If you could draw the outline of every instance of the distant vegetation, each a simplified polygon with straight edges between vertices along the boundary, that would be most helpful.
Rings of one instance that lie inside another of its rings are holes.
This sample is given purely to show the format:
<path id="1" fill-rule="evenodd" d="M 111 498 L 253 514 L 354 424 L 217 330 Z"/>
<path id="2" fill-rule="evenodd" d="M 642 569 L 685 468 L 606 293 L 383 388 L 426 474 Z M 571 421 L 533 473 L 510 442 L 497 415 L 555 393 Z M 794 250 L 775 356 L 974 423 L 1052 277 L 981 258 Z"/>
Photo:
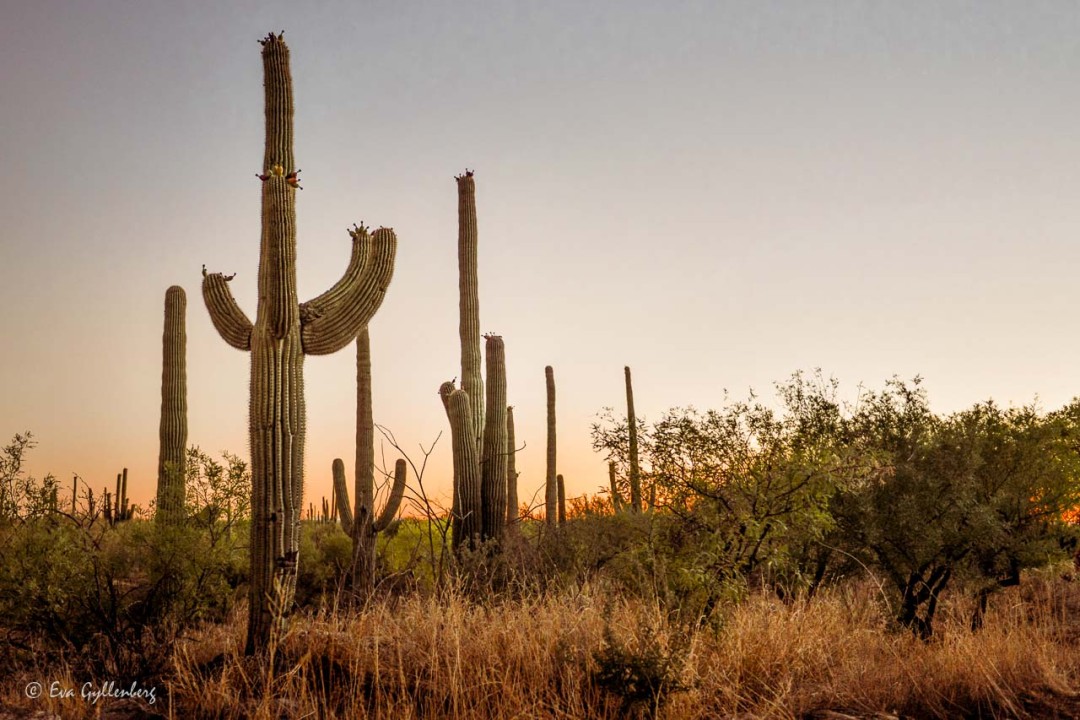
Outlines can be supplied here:
<path id="1" fill-rule="evenodd" d="M 782 718 L 827 708 L 949 717 L 953 711 L 1023 715 L 1062 705 L 1079 677 L 1080 590 L 1071 581 L 1077 534 L 1073 516 L 1080 503 L 1080 402 L 1049 412 L 984 403 L 950 415 L 933 414 L 919 382 L 892 380 L 848 407 L 837 400 L 837 385 L 819 375 L 798 375 L 778 386 L 778 410 L 753 397 L 712 411 L 674 408 L 652 424 L 638 423 L 643 512 L 615 511 L 610 490 L 569 502 L 564 524 L 548 525 L 527 515 L 497 555 L 479 547 L 452 553 L 446 516 L 430 534 L 427 520 L 397 519 L 377 538 L 374 597 L 349 610 L 352 541 L 336 521 L 304 521 L 293 624 L 274 646 L 283 675 L 246 676 L 239 652 L 248 573 L 249 477 L 245 461 L 227 453 L 221 462 L 193 447 L 187 451 L 185 521 L 179 525 L 155 523 L 145 511 L 124 522 L 109 522 L 85 492 L 72 503 L 51 477 L 32 479 L 22 468 L 33 437 L 17 435 L 0 458 L 0 662 L 25 676 L 116 677 L 167 686 L 177 708 L 202 708 L 211 716 L 242 716 L 257 704 L 272 715 L 283 701 L 324 716 L 355 717 L 360 710 L 442 717 L 501 717 L 517 713 L 609 717 L 658 712 L 664 718 L 745 712 Z M 616 492 L 628 490 L 628 424 L 605 410 L 593 428 L 594 445 L 615 463 Z M 509 673 L 511 685 L 489 696 L 482 680 Z M 88 709 L 74 701 L 53 701 L 63 716 Z"/>

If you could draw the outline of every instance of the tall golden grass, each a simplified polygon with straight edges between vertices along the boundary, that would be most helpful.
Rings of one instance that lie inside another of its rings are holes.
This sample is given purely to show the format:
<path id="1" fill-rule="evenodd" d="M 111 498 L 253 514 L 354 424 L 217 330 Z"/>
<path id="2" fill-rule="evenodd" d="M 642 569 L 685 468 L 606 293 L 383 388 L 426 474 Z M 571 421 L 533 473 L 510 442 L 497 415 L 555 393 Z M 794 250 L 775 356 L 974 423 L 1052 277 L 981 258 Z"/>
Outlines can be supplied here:
<path id="1" fill-rule="evenodd" d="M 614 596 L 596 585 L 554 595 L 477 602 L 455 592 L 439 598 L 415 596 L 377 600 L 365 608 L 295 619 L 289 631 L 274 643 L 272 667 L 243 659 L 242 607 L 233 623 L 197 631 L 176 647 L 171 677 L 166 681 L 170 707 L 143 708 L 176 718 L 622 718 L 631 714 L 667 718 L 991 718 L 1080 716 L 1080 584 L 1045 572 L 993 597 L 985 628 L 974 634 L 969 629 L 970 604 L 958 593 L 947 597 L 934 640 L 923 642 L 891 626 L 885 599 L 869 582 L 828 589 L 810 602 L 783 603 L 762 593 L 730 607 L 704 623 L 675 622 L 653 603 Z M 627 658 L 659 658 L 667 662 L 660 702 L 627 704 L 614 685 L 596 682 L 604 649 L 618 646 Z M 95 709 L 79 699 L 26 700 L 17 681 L 5 702 L 66 718 L 93 717 Z"/>

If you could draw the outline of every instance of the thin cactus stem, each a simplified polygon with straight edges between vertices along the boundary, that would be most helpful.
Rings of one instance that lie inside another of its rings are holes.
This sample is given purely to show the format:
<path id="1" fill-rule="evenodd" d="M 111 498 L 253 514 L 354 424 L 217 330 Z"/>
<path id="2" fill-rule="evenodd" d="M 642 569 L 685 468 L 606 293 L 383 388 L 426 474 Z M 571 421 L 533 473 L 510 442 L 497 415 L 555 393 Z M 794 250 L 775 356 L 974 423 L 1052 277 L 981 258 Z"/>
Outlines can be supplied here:
<path id="1" fill-rule="evenodd" d="M 631 512 L 641 512 L 642 502 L 638 448 L 637 425 L 634 404 L 630 366 L 626 366 L 624 370 L 627 402 L 627 415 L 629 438 L 630 470 L 629 469 L 630 499 Z"/>
<path id="2" fill-rule="evenodd" d="M 167 525 L 178 525 L 184 518 L 187 434 L 186 331 L 186 294 L 182 287 L 172 286 L 166 291 L 164 318 L 160 424 L 159 429 L 159 455 L 155 522 Z"/>
<path id="3" fill-rule="evenodd" d="M 73 486 L 71 508 L 71 512 L 72 516 L 76 516 L 77 504 L 77 497 L 78 479 L 77 475 L 73 477 Z"/>
<path id="4" fill-rule="evenodd" d="M 506 410 L 507 456 L 507 471 L 506 475 L 507 495 L 506 509 L 508 527 L 514 527 L 518 521 L 519 517 L 518 482 L 518 474 L 516 470 L 516 452 L 513 407 L 509 405 Z"/>
<path id="5" fill-rule="evenodd" d="M 566 522 L 566 499 L 564 478 L 562 474 L 558 474 L 556 477 L 557 484 L 558 504 L 558 524 L 563 526 Z"/>
<path id="6" fill-rule="evenodd" d="M 251 352 L 249 424 L 252 482 L 252 526 L 248 629 L 245 655 L 266 650 L 273 633 L 283 632 L 295 591 L 304 472 L 305 408 L 303 388 L 303 356 L 310 354 L 329 354 L 345 347 L 378 310 L 392 276 L 397 240 L 392 230 L 383 228 L 371 233 L 362 224 L 351 229 L 352 255 L 344 276 L 328 291 L 306 303 L 298 304 L 296 282 L 296 192 L 299 188 L 293 148 L 293 103 L 288 48 L 280 35 L 271 34 L 261 41 L 264 72 L 266 134 L 262 172 L 262 226 L 258 280 L 258 305 L 254 324 L 241 310 L 226 285 L 229 279 L 219 273 L 204 274 L 203 296 L 215 327 L 230 346 Z"/>
<path id="7" fill-rule="evenodd" d="M 480 534 L 482 525 L 481 514 L 481 483 L 478 453 L 470 422 L 470 395 L 462 389 L 452 391 L 449 397 L 450 422 L 453 451 L 454 495 L 452 519 L 452 548 L 455 552 L 464 547 L 470 546 Z"/>
<path id="8" fill-rule="evenodd" d="M 128 469 L 123 467 L 121 486 L 121 496 L 119 504 L 120 511 L 118 516 L 120 520 L 128 520 L 131 516 L 131 512 L 128 505 L 127 486 L 127 481 Z"/>
<path id="9" fill-rule="evenodd" d="M 507 458 L 508 446 L 506 412 L 506 380 L 505 349 L 503 339 L 496 335 L 486 335 L 485 351 L 487 377 L 486 392 L 486 407 L 481 475 L 482 540 L 501 540 L 505 529 L 507 500 L 506 496 Z"/>
<path id="10" fill-rule="evenodd" d="M 616 465 L 615 461 L 609 461 L 608 465 L 610 485 L 613 509 L 615 513 L 621 512 L 623 508 L 623 501 L 619 491 L 617 482 Z"/>
<path id="11" fill-rule="evenodd" d="M 552 366 L 547 366 L 545 370 L 547 405 L 547 441 L 546 464 L 545 505 L 545 520 L 547 525 L 555 525 L 557 521 L 557 508 L 558 494 L 556 472 L 556 408 L 555 385 L 553 370 Z"/>
<path id="12" fill-rule="evenodd" d="M 478 274 L 477 264 L 478 246 L 475 183 L 472 171 L 456 176 L 458 195 L 458 209 L 459 317 L 459 333 L 461 348 L 461 388 L 470 396 L 470 424 L 477 444 L 481 443 L 484 425 L 484 409 L 479 400 L 483 395 L 483 381 L 481 375 Z"/>

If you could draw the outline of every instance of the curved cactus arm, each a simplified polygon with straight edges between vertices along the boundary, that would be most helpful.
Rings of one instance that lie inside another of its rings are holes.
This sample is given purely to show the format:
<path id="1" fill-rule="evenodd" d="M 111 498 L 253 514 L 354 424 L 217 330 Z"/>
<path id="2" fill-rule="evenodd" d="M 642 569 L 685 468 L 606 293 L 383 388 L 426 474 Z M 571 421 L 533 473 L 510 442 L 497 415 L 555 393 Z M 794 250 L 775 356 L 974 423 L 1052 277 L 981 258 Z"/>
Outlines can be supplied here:
<path id="1" fill-rule="evenodd" d="M 393 274 L 397 243 L 396 236 L 391 228 L 380 228 L 371 235 L 369 243 L 363 243 L 368 231 L 360 225 L 354 232 L 354 241 L 369 245 L 362 265 L 352 261 L 342 279 L 326 293 L 301 306 L 301 336 L 304 353 L 311 355 L 331 354 L 342 349 L 352 341 L 380 307 Z"/>
<path id="2" fill-rule="evenodd" d="M 394 480 L 389 496 L 381 513 L 375 523 L 375 531 L 380 532 L 386 529 L 396 516 L 402 501 L 407 479 L 407 465 L 405 459 L 397 459 L 395 466 Z"/>
<path id="3" fill-rule="evenodd" d="M 341 459 L 335 458 L 332 463 L 333 485 L 337 510 L 342 529 L 346 534 L 351 536 L 353 525 L 353 516 L 347 488 L 344 464 Z"/>
<path id="4" fill-rule="evenodd" d="M 227 344 L 239 350 L 251 351 L 251 336 L 253 325 L 244 312 L 240 309 L 227 285 L 233 276 L 226 277 L 220 273 L 206 274 L 204 266 L 204 277 L 202 285 L 202 294 L 213 324 Z"/>
<path id="5" fill-rule="evenodd" d="M 472 432 L 470 400 L 468 393 L 459 389 L 449 394 L 449 408 L 453 453 L 454 492 L 452 518 L 452 546 L 455 551 L 472 543 L 481 532 L 481 495 L 479 461 L 476 439 Z"/>
<path id="6" fill-rule="evenodd" d="M 366 226 L 361 223 L 348 231 L 352 241 L 352 250 L 348 266 L 342 278 L 337 281 L 332 287 L 316 297 L 300 305 L 302 320 L 312 319 L 325 313 L 327 309 L 336 304 L 346 297 L 348 288 L 362 276 L 369 256 L 371 245 L 371 237 Z"/>
<path id="7" fill-rule="evenodd" d="M 448 418 L 450 418 L 450 413 L 449 398 L 456 388 L 456 379 L 451 381 L 447 381 L 441 384 L 439 390 L 439 394 Z"/>

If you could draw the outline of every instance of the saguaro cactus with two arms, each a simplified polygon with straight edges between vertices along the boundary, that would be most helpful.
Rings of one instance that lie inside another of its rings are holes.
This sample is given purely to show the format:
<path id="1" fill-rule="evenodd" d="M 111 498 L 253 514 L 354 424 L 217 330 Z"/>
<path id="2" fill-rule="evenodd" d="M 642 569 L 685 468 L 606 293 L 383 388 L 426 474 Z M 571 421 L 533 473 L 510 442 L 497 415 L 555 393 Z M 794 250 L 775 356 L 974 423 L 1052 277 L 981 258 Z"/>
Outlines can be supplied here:
<path id="1" fill-rule="evenodd" d="M 335 353 L 350 343 L 379 308 L 392 276 L 397 240 L 392 230 L 383 228 L 370 234 L 363 224 L 352 229 L 352 255 L 344 276 L 324 294 L 299 305 L 296 287 L 296 228 L 295 199 L 298 173 L 293 156 L 293 101 L 288 49 L 281 35 L 271 34 L 261 41 L 264 70 L 266 136 L 262 173 L 262 223 L 256 320 L 252 324 L 233 298 L 224 275 L 204 273 L 203 296 L 215 327 L 228 345 L 251 354 L 249 425 L 252 478 L 252 523 L 250 601 L 246 654 L 252 654 L 266 647 L 273 629 L 283 629 L 295 589 L 303 484 L 304 419 L 303 356 Z"/>
<path id="2" fill-rule="evenodd" d="M 356 502 L 355 509 L 350 504 L 345 476 L 344 463 L 339 459 L 335 459 L 332 466 L 335 502 L 343 530 L 353 538 L 352 585 L 353 591 L 364 598 L 374 589 L 375 543 L 377 533 L 385 529 L 396 516 L 401 503 L 406 485 L 406 461 L 400 458 L 396 463 L 394 481 L 382 512 L 376 519 L 374 508 L 375 499 L 374 476 L 374 424 L 373 420 L 370 343 L 369 333 L 366 326 L 358 335 L 356 343 L 357 369 L 357 414 L 355 479 L 354 490 Z"/>

